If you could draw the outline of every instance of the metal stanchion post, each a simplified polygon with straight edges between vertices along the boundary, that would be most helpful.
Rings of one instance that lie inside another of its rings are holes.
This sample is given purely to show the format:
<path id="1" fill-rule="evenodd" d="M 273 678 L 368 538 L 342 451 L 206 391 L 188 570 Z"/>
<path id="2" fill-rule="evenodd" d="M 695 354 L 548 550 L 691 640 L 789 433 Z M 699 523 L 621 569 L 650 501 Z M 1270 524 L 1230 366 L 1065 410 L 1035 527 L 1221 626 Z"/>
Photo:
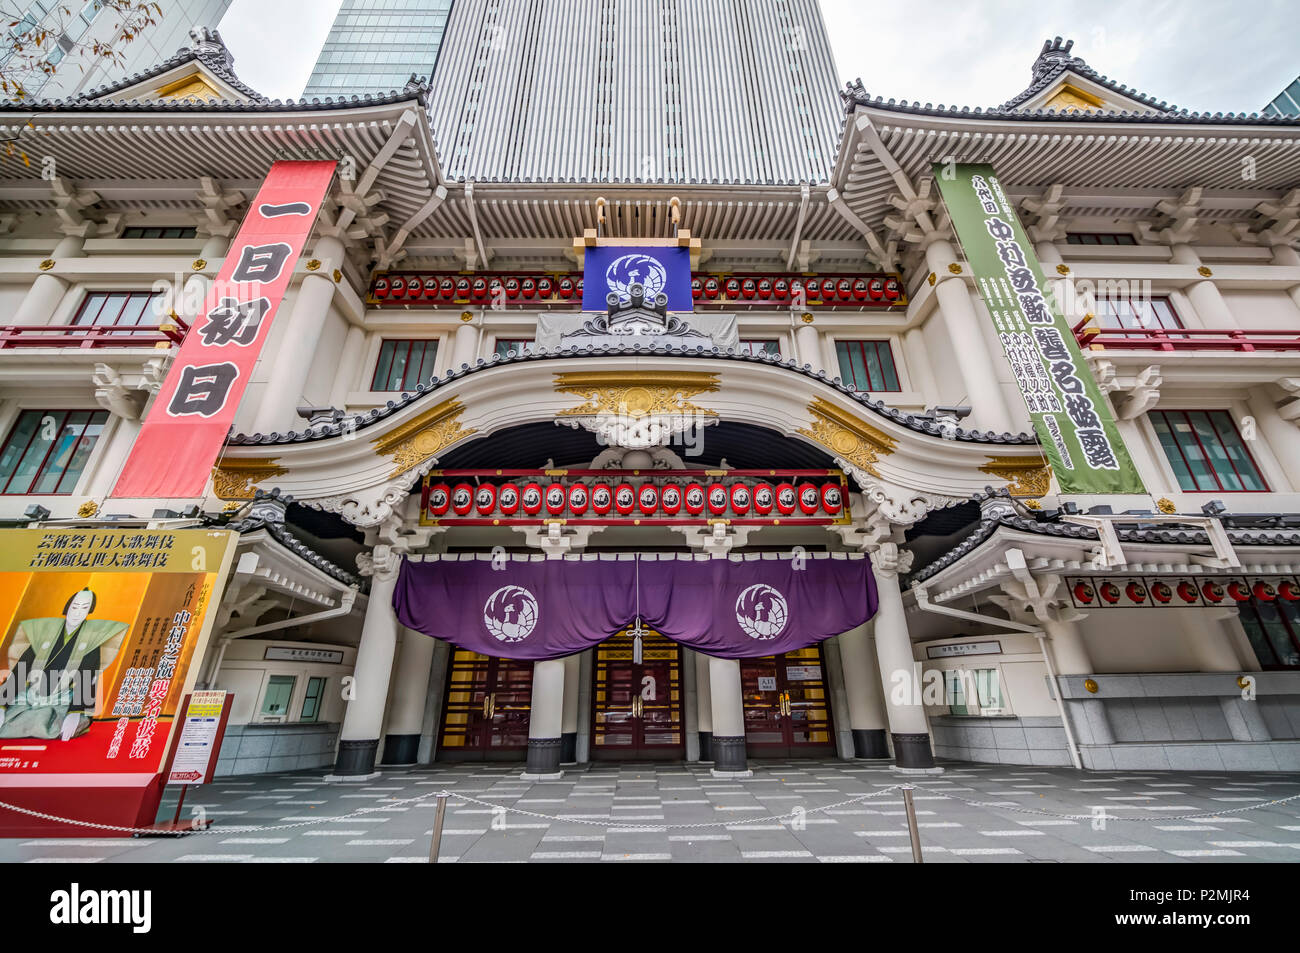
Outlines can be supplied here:
<path id="1" fill-rule="evenodd" d="M 437 864 L 440 850 L 440 844 L 444 827 L 445 815 L 448 795 L 444 792 L 437 795 L 436 812 L 432 832 L 429 863 Z"/>
<path id="2" fill-rule="evenodd" d="M 913 861 L 918 864 L 923 863 L 923 859 L 913 797 L 913 786 L 904 784 L 903 791 L 905 808 L 912 851 Z"/>

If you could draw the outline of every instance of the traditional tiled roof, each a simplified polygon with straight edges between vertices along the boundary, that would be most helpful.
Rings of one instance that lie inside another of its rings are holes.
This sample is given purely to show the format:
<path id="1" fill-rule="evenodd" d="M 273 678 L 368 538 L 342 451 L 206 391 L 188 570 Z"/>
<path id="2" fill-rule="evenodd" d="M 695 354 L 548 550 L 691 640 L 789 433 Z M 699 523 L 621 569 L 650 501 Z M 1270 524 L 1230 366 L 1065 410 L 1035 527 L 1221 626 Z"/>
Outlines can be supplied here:
<path id="1" fill-rule="evenodd" d="M 1070 55 L 1074 40 L 1063 41 L 1059 36 L 1044 42 L 1042 50 L 1032 67 L 1033 81 L 1029 87 L 1003 104 L 998 108 L 1005 110 L 1013 109 L 1050 86 L 1065 73 L 1072 72 L 1129 99 L 1138 101 L 1159 111 L 1176 112 L 1176 108 L 1145 94 L 1115 82 L 1094 70 L 1081 58 Z"/>
<path id="2" fill-rule="evenodd" d="M 813 371 L 809 364 L 799 365 L 792 358 L 781 361 L 780 356 L 767 353 L 750 354 L 731 349 L 658 345 L 652 346 L 588 346 L 582 348 L 550 349 L 544 348 L 528 349 L 520 354 L 510 351 L 506 357 L 494 353 L 490 359 L 479 358 L 474 365 L 464 364 L 457 370 L 449 370 L 443 378 L 419 384 L 413 392 L 404 392 L 400 397 L 364 414 L 340 418 L 333 422 L 286 433 L 254 434 L 235 433 L 227 439 L 228 444 L 238 446 L 298 443 L 330 438 L 374 425 L 447 385 L 468 375 L 510 364 L 591 356 L 608 357 L 650 355 L 714 360 L 718 359 L 767 364 L 820 381 L 876 414 L 919 433 L 940 437 L 950 434 L 935 420 L 901 411 L 863 395 L 844 384 L 839 377 L 828 377 L 825 371 Z M 1032 445 L 1039 441 L 1034 434 L 967 430 L 957 428 L 949 439 L 988 444 Z"/>

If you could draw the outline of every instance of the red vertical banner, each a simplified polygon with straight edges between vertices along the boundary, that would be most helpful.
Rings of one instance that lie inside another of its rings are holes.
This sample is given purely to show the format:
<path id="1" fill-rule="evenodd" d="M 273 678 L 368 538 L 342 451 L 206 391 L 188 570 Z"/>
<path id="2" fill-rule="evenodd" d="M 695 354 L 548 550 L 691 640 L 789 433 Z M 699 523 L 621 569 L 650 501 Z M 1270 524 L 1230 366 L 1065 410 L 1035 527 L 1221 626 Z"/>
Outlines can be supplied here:
<path id="1" fill-rule="evenodd" d="M 120 498 L 190 498 L 202 495 L 291 278 L 296 263 L 309 236 L 335 170 L 334 161 L 276 161 L 254 199 L 196 321 L 186 337 L 141 430 L 111 495 Z"/>

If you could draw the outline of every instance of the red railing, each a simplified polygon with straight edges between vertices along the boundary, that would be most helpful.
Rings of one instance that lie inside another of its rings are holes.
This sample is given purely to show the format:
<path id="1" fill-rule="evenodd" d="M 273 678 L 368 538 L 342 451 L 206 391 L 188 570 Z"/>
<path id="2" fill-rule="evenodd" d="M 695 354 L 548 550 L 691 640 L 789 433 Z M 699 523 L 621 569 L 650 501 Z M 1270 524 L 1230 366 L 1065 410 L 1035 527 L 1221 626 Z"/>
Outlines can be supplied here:
<path id="1" fill-rule="evenodd" d="M 1170 351 L 1209 350 L 1256 351 L 1300 350 L 1300 330 L 1258 329 L 1222 329 L 1162 328 L 1136 329 L 1100 328 L 1090 324 L 1091 319 L 1085 319 L 1073 328 L 1079 347 L 1084 348 L 1099 346 L 1103 348 Z"/>
<path id="2" fill-rule="evenodd" d="M 178 317 L 158 325 L 23 326 L 0 326 L 0 349 L 27 348 L 77 348 L 88 349 L 137 347 L 142 348 L 153 347 L 160 343 L 181 344 L 189 327 Z"/>

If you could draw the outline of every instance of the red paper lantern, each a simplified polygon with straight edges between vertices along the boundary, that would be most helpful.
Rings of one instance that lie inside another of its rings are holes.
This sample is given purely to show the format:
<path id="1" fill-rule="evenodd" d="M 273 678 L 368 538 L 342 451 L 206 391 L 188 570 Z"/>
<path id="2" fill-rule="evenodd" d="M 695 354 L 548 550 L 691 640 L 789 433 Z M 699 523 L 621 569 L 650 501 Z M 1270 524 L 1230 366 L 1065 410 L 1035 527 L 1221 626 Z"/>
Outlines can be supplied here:
<path id="1" fill-rule="evenodd" d="M 547 487 L 545 494 L 545 507 L 549 515 L 556 516 L 564 512 L 567 500 L 567 496 L 564 485 L 557 483 L 553 483 Z"/>
<path id="2" fill-rule="evenodd" d="M 636 494 L 634 489 L 631 485 L 624 483 L 614 489 L 614 510 L 621 515 L 629 515 L 634 510 L 636 499 Z"/>
<path id="3" fill-rule="evenodd" d="M 537 279 L 536 284 L 536 294 L 539 299 L 550 299 L 554 294 L 555 288 L 555 284 L 551 278 L 547 277 L 542 277 Z"/>
<path id="4" fill-rule="evenodd" d="M 421 297 L 423 290 L 423 284 L 420 278 L 414 276 L 407 278 L 407 299 L 417 299 Z"/>
<path id="5" fill-rule="evenodd" d="M 597 514 L 602 516 L 609 513 L 613 504 L 613 492 L 610 486 L 604 483 L 595 483 L 591 489 L 591 503 L 593 511 Z"/>
<path id="6" fill-rule="evenodd" d="M 766 483 L 759 483 L 754 486 L 752 493 L 754 511 L 760 515 L 767 515 L 771 513 L 775 503 L 775 492 L 772 486 Z"/>
<path id="7" fill-rule="evenodd" d="M 578 482 L 571 485 L 568 490 L 568 507 L 575 516 L 582 516 L 588 508 L 590 500 L 587 485 Z"/>
<path id="8" fill-rule="evenodd" d="M 1300 587 L 1290 580 L 1284 580 L 1278 587 L 1279 596 L 1288 601 L 1300 601 Z"/>
<path id="9" fill-rule="evenodd" d="M 488 281 L 484 278 L 480 277 L 473 280 L 471 286 L 471 291 L 472 297 L 476 300 L 482 300 L 486 298 L 488 294 Z"/>
<path id="10" fill-rule="evenodd" d="M 682 489 L 678 484 L 668 483 L 663 486 L 660 492 L 660 508 L 667 515 L 675 515 L 680 511 L 682 504 Z"/>
<path id="11" fill-rule="evenodd" d="M 781 483 L 776 488 L 776 509 L 782 515 L 789 515 L 795 511 L 798 499 L 795 488 L 791 483 Z"/>
<path id="12" fill-rule="evenodd" d="M 509 299 L 514 300 L 519 298 L 521 291 L 521 283 L 518 278 L 511 277 L 506 279 L 504 283 L 505 293 Z"/>
<path id="13" fill-rule="evenodd" d="M 1154 601 L 1164 604 L 1169 604 L 1173 596 L 1173 591 L 1167 584 L 1162 581 L 1157 581 L 1150 586 L 1150 593 Z"/>
<path id="14" fill-rule="evenodd" d="M 1215 604 L 1222 602 L 1226 595 L 1224 587 L 1213 581 L 1207 581 L 1202 586 L 1201 591 L 1206 601 Z"/>
<path id="15" fill-rule="evenodd" d="M 1259 580 L 1252 586 L 1251 591 L 1255 598 L 1261 601 L 1268 602 L 1274 602 L 1277 598 L 1277 590 L 1269 583 L 1263 580 Z"/>
<path id="16" fill-rule="evenodd" d="M 798 492 L 798 504 L 801 511 L 806 515 L 811 515 L 817 512 L 820 505 L 821 496 L 817 487 L 809 482 L 800 486 Z"/>
<path id="17" fill-rule="evenodd" d="M 770 299 L 773 291 L 773 284 L 771 279 L 763 278 L 758 281 L 757 288 L 758 296 L 762 299 Z"/>
<path id="18" fill-rule="evenodd" d="M 721 284 L 717 278 L 711 277 L 705 280 L 703 289 L 705 297 L 712 300 L 717 298 L 721 290 Z"/>
<path id="19" fill-rule="evenodd" d="M 1236 601 L 1241 602 L 1248 601 L 1251 597 L 1251 590 L 1242 580 L 1233 580 L 1228 584 L 1227 589 L 1229 596 Z"/>
<path id="20" fill-rule="evenodd" d="M 840 300 L 846 301 L 851 299 L 853 295 L 853 282 L 846 278 L 840 279 L 837 283 L 837 293 Z"/>
<path id="21" fill-rule="evenodd" d="M 466 483 L 456 485 L 452 492 L 451 510 L 456 516 L 463 516 L 469 513 L 473 505 L 474 493 L 473 487 Z"/>
<path id="22" fill-rule="evenodd" d="M 537 294 L 537 282 L 532 278 L 524 278 L 519 282 L 520 292 L 525 299 L 531 299 Z"/>
<path id="23" fill-rule="evenodd" d="M 510 482 L 501 486 L 498 491 L 498 507 L 503 514 L 509 516 L 518 511 L 520 503 L 520 491 L 518 486 Z"/>
<path id="24" fill-rule="evenodd" d="M 751 495 L 749 487 L 741 482 L 732 486 L 730 493 L 730 501 L 733 512 L 739 516 L 747 515 L 751 505 Z"/>
<path id="25" fill-rule="evenodd" d="M 571 299 L 575 291 L 575 283 L 571 278 L 566 277 L 559 279 L 558 288 L 559 296 L 563 299 Z"/>
<path id="26" fill-rule="evenodd" d="M 1091 604 L 1095 598 L 1095 593 L 1091 586 L 1082 581 L 1075 584 L 1073 588 L 1073 594 L 1076 601 L 1085 605 Z"/>
<path id="27" fill-rule="evenodd" d="M 1118 587 L 1112 583 L 1108 582 L 1103 582 L 1099 587 L 1099 592 L 1103 600 L 1112 605 L 1118 602 L 1121 597 L 1121 593 Z"/>
<path id="28" fill-rule="evenodd" d="M 868 296 L 868 284 L 866 280 L 860 278 L 853 281 L 852 288 L 852 294 L 854 299 L 860 301 L 866 300 Z"/>
<path id="29" fill-rule="evenodd" d="M 1189 581 L 1184 580 L 1177 585 L 1176 590 L 1179 597 L 1186 603 L 1193 604 L 1197 602 L 1199 598 L 1197 588 L 1195 584 Z"/>
<path id="30" fill-rule="evenodd" d="M 523 487 L 521 498 L 521 507 L 524 513 L 530 516 L 537 515 L 541 510 L 543 503 L 543 493 L 540 484 L 531 481 Z"/>
<path id="31" fill-rule="evenodd" d="M 830 278 L 824 278 L 821 283 L 821 291 L 820 296 L 825 303 L 833 303 L 836 296 L 836 287 L 837 283 L 836 279 Z"/>
<path id="32" fill-rule="evenodd" d="M 841 510 L 843 505 L 842 489 L 839 484 L 829 483 L 822 486 L 820 494 L 822 509 L 831 516 L 837 515 Z"/>
<path id="33" fill-rule="evenodd" d="M 455 297 L 456 287 L 456 281 L 449 277 L 441 280 L 439 287 L 441 299 L 450 300 Z"/>
<path id="34" fill-rule="evenodd" d="M 697 516 L 703 512 L 706 502 L 704 489 L 699 483 L 691 482 L 685 488 L 683 505 L 688 515 Z"/>
<path id="35" fill-rule="evenodd" d="M 741 293 L 746 300 L 754 298 L 757 290 L 757 283 L 753 278 L 742 280 L 741 289 Z"/>
<path id="36" fill-rule="evenodd" d="M 703 293 L 703 281 L 698 278 L 694 278 L 691 283 L 692 297 L 694 299 L 699 299 Z"/>
<path id="37" fill-rule="evenodd" d="M 821 286 L 819 280 L 811 277 L 804 284 L 804 293 L 806 301 L 819 300 L 821 297 Z"/>
<path id="38" fill-rule="evenodd" d="M 389 297 L 390 291 L 390 280 L 386 277 L 381 277 L 376 279 L 373 288 L 373 294 L 376 298 L 383 299 Z"/>
<path id="39" fill-rule="evenodd" d="M 643 515 L 650 516 L 656 511 L 659 503 L 659 488 L 653 484 L 647 483 L 641 486 L 638 492 L 638 507 Z"/>
<path id="40" fill-rule="evenodd" d="M 880 278 L 871 278 L 868 283 L 868 295 L 872 301 L 878 301 L 882 300 L 884 296 L 885 284 L 884 280 Z"/>
<path id="41" fill-rule="evenodd" d="M 790 284 L 785 278 L 777 278 L 773 284 L 773 296 L 778 300 L 785 300 L 789 297 L 790 291 Z"/>
<path id="42" fill-rule="evenodd" d="M 392 297 L 397 298 L 404 297 L 406 289 L 406 279 L 401 276 L 392 276 L 389 280 L 390 292 Z"/>
<path id="43" fill-rule="evenodd" d="M 428 510 L 433 516 L 440 517 L 446 514 L 450 507 L 451 497 L 451 491 L 449 486 L 444 483 L 435 485 L 430 488 L 428 500 Z"/>
<path id="44" fill-rule="evenodd" d="M 901 297 L 902 289 L 900 282 L 895 278 L 888 278 L 885 283 L 885 298 L 890 301 L 896 301 Z"/>
<path id="45" fill-rule="evenodd" d="M 741 294 L 741 283 L 739 279 L 731 278 L 726 281 L 725 286 L 725 292 L 727 297 L 733 299 L 739 298 Z"/>
<path id="46" fill-rule="evenodd" d="M 456 280 L 456 292 L 455 297 L 459 299 L 469 299 L 472 289 L 472 281 L 467 277 L 463 277 Z"/>
<path id="47" fill-rule="evenodd" d="M 1125 586 L 1125 594 L 1131 601 L 1139 604 L 1145 602 L 1147 595 L 1147 590 L 1140 582 L 1132 581 Z"/>
<path id="48" fill-rule="evenodd" d="M 439 282 L 437 278 L 430 277 L 423 280 L 423 298 L 431 300 L 437 298 L 439 293 Z"/>
<path id="49" fill-rule="evenodd" d="M 475 508 L 479 515 L 488 515 L 495 509 L 497 500 L 497 492 L 496 487 L 490 484 L 483 484 L 478 487 L 475 493 Z"/>
<path id="50" fill-rule="evenodd" d="M 721 515 L 726 512 L 728 506 L 729 498 L 725 485 L 715 483 L 709 486 L 707 494 L 707 506 L 710 513 L 714 515 Z"/>

